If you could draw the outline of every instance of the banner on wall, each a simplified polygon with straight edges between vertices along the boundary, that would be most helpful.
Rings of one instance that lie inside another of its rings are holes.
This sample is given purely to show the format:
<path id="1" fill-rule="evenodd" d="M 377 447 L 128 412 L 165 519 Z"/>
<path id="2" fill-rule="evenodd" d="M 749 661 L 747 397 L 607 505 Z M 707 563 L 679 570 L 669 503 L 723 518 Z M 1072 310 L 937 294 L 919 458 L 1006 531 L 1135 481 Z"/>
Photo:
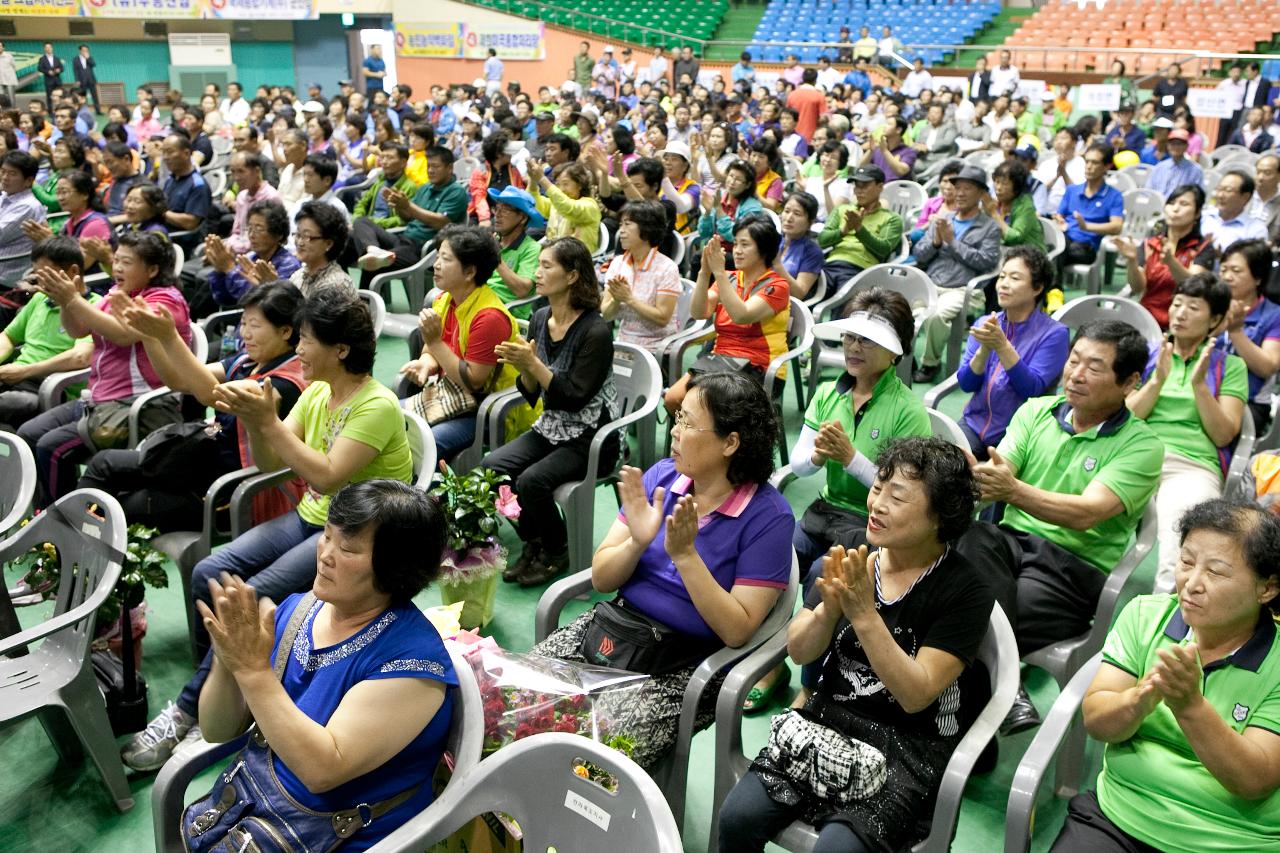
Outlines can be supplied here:
<path id="1" fill-rule="evenodd" d="M 417 58 L 447 58 L 460 56 L 462 52 L 462 31 L 463 25 L 454 23 L 446 24 L 424 23 L 405 23 L 395 22 L 396 51 L 398 56 Z"/>
<path id="2" fill-rule="evenodd" d="M 227 19 L 294 20 L 315 19 L 319 17 L 318 0 L 207 0 L 207 11 L 205 17 L 212 19 Z"/>
<path id="3" fill-rule="evenodd" d="M 80 13 L 80 0 L 0 0 L 0 17 L 71 17 Z"/>
<path id="4" fill-rule="evenodd" d="M 490 48 L 494 49 L 499 57 L 505 60 L 536 60 L 545 58 L 545 28 L 541 22 L 502 22 L 478 24 L 395 22 L 397 55 L 409 58 L 451 58 L 486 59 Z"/>
<path id="5" fill-rule="evenodd" d="M 155 18 L 178 19 L 201 19 L 204 9 L 203 0 L 84 0 L 82 10 L 83 16 L 98 18 Z"/>
<path id="6" fill-rule="evenodd" d="M 505 60 L 539 60 L 545 58 L 545 25 L 541 22 L 498 22 L 479 24 L 464 24 L 463 57 L 471 59 L 487 59 L 489 49 L 494 49 L 498 57 Z"/>

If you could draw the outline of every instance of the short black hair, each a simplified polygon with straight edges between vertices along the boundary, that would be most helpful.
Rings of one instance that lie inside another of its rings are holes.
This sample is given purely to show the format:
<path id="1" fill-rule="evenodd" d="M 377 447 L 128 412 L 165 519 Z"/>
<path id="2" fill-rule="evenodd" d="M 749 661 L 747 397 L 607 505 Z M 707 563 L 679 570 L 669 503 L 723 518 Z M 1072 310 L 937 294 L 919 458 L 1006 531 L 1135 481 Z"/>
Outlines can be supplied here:
<path id="1" fill-rule="evenodd" d="M 667 211 L 660 201 L 652 200 L 641 200 L 627 203 L 620 212 L 620 220 L 625 219 L 631 221 L 637 226 L 640 238 L 651 246 L 660 246 L 668 233 Z"/>
<path id="2" fill-rule="evenodd" d="M 129 247 L 146 266 L 155 266 L 157 270 L 156 276 L 150 281 L 149 286 L 180 287 L 174 271 L 176 257 L 174 247 L 167 235 L 151 231 L 133 231 L 123 232 L 118 239 L 118 247 Z"/>
<path id="3" fill-rule="evenodd" d="M 1049 290 L 1053 289 L 1055 278 L 1055 266 L 1042 249 L 1029 243 L 1008 247 L 1004 259 L 1000 262 L 1001 269 L 1011 259 L 1021 260 L 1029 270 L 1033 287 L 1037 289 L 1037 304 L 1043 307 Z"/>
<path id="4" fill-rule="evenodd" d="M 611 135 L 618 152 L 624 156 L 628 156 L 635 153 L 635 141 L 632 132 L 625 126 L 621 124 L 615 124 L 610 129 Z"/>
<path id="5" fill-rule="evenodd" d="M 630 178 L 639 175 L 646 184 L 651 187 L 656 187 L 660 186 L 665 175 L 665 170 L 661 161 L 652 157 L 640 157 L 633 161 L 626 169 L 627 174 Z"/>
<path id="6" fill-rule="evenodd" d="M 259 216 L 263 219 L 269 234 L 281 242 L 287 241 L 290 231 L 290 225 L 288 215 L 282 203 L 275 199 L 264 199 L 253 203 L 247 212 L 246 221 L 255 216 Z"/>
<path id="7" fill-rule="evenodd" d="M 491 231 L 468 225 L 449 225 L 440 232 L 438 241 L 439 245 L 448 242 L 452 253 L 462 267 L 472 267 L 474 271 L 474 282 L 476 286 L 483 286 L 489 281 L 500 262 L 500 255 Z"/>
<path id="8" fill-rule="evenodd" d="M 329 180 L 330 185 L 336 182 L 339 172 L 338 164 L 332 159 L 316 154 L 309 154 L 304 161 L 304 167 L 310 167 L 318 177 Z"/>
<path id="9" fill-rule="evenodd" d="M 512 140 L 506 132 L 501 130 L 494 132 L 484 139 L 481 145 L 482 156 L 487 163 L 494 164 L 504 154 L 506 145 Z"/>
<path id="10" fill-rule="evenodd" d="M 409 155 L 409 149 L 405 144 L 389 139 L 379 144 L 379 150 L 384 152 L 388 151 L 392 151 L 396 153 L 400 159 L 407 160 Z"/>
<path id="11" fill-rule="evenodd" d="M 1174 294 L 1175 299 L 1178 295 L 1203 299 L 1208 303 L 1211 316 L 1224 317 L 1231 305 L 1231 291 L 1229 286 L 1211 273 L 1194 273 L 1175 285 Z"/>
<path id="12" fill-rule="evenodd" d="M 291 282 L 284 280 L 263 283 L 258 286 L 249 288 L 239 301 L 238 307 L 242 309 L 257 307 L 263 314 L 269 323 L 277 327 L 291 327 L 291 334 L 288 342 L 291 347 L 297 347 L 299 332 L 298 315 L 304 300 L 303 295 L 298 287 Z"/>
<path id="13" fill-rule="evenodd" d="M 701 402 L 711 416 L 714 431 L 721 439 L 737 432 L 740 446 L 730 458 L 726 475 L 730 483 L 736 486 L 748 483 L 763 485 L 773 473 L 775 465 L 774 458 L 779 427 L 774 407 L 761 383 L 743 373 L 714 372 L 692 376 L 688 383 L 689 390 L 699 387 Z"/>
<path id="14" fill-rule="evenodd" d="M 1004 179 L 1009 180 L 1013 187 L 1015 198 L 1027 192 L 1027 183 L 1029 176 L 1029 172 L 1025 165 L 1017 160 L 1004 160 L 992 171 L 992 179 Z"/>
<path id="15" fill-rule="evenodd" d="M 422 490 L 396 480 L 375 479 L 348 484 L 331 499 L 327 521 L 348 535 L 358 534 L 372 526 L 373 545 L 371 558 L 374 588 L 390 597 L 394 605 L 406 605 L 438 576 L 447 535 L 444 513 L 437 501 Z"/>
<path id="16" fill-rule="evenodd" d="M 346 218 L 330 204 L 313 200 L 303 203 L 295 217 L 295 223 L 307 218 L 315 223 L 320 232 L 321 239 L 331 241 L 330 249 L 326 253 L 327 260 L 334 261 L 341 255 L 347 244 L 349 228 Z"/>
<path id="17" fill-rule="evenodd" d="M 1254 178 L 1246 171 L 1242 169 L 1232 169 L 1224 173 L 1223 177 L 1235 176 L 1239 178 L 1241 182 L 1241 192 L 1252 195 L 1257 187 Z"/>
<path id="18" fill-rule="evenodd" d="M 802 75 L 802 83 L 812 85 L 816 83 L 817 79 L 817 70 L 813 68 L 805 68 Z"/>
<path id="19" fill-rule="evenodd" d="M 1273 265 L 1273 257 L 1271 249 L 1267 241 L 1260 239 L 1251 240 L 1238 240 L 1229 245 L 1222 253 L 1222 260 L 1233 255 L 1240 255 L 1244 260 L 1251 276 L 1257 281 L 1257 292 L 1264 292 L 1270 278 Z"/>
<path id="20" fill-rule="evenodd" d="M 1238 541 L 1250 569 L 1261 579 L 1277 577 L 1280 572 L 1280 518 L 1254 502 L 1239 498 L 1215 498 L 1196 505 L 1185 512 L 1178 523 L 1179 543 L 1183 543 L 1192 532 L 1204 530 L 1225 534 Z M 1274 616 L 1280 616 L 1280 595 L 1265 605 Z"/>
<path id="21" fill-rule="evenodd" d="M 40 172 L 40 161 L 23 151 L 14 150 L 5 152 L 4 158 L 0 160 L 0 165 L 16 168 L 22 177 L 31 181 L 36 178 L 36 173 Z"/>
<path id="22" fill-rule="evenodd" d="M 310 334 L 323 344 L 329 346 L 348 345 L 349 351 L 342 364 L 347 372 L 354 375 L 364 375 L 372 372 L 376 350 L 376 338 L 370 311 L 365 302 L 354 293 L 336 287 L 323 290 L 323 298 L 307 298 L 298 316 L 298 327 L 308 329 Z"/>
<path id="23" fill-rule="evenodd" d="M 725 169 L 726 175 L 730 170 L 739 171 L 746 179 L 744 189 L 736 197 L 739 202 L 749 197 L 756 197 L 756 180 L 754 168 L 746 161 L 741 159 L 734 159 Z"/>
<path id="24" fill-rule="evenodd" d="M 1124 322 L 1113 320 L 1096 320 L 1084 324 L 1077 330 L 1072 342 L 1072 349 L 1081 338 L 1112 345 L 1114 349 L 1112 367 L 1117 383 L 1122 384 L 1136 374 L 1140 376 L 1144 370 L 1149 358 L 1149 353 L 1146 340 L 1136 328 Z"/>
<path id="25" fill-rule="evenodd" d="M 960 538 L 971 526 L 978 495 L 978 489 L 964 452 L 950 442 L 936 437 L 909 437 L 890 440 L 876 459 L 878 481 L 887 481 L 897 473 L 921 482 L 928 498 L 930 513 L 936 522 L 937 538 L 940 543 L 950 543 Z"/>
<path id="26" fill-rule="evenodd" d="M 107 143 L 103 148 L 104 152 L 117 159 L 127 159 L 132 161 L 132 151 L 126 143 L 113 141 Z"/>
<path id="27" fill-rule="evenodd" d="M 781 246 L 781 236 L 771 220 L 762 214 L 752 213 L 738 220 L 734 223 L 732 232 L 735 238 L 740 231 L 746 230 L 763 261 L 766 268 L 770 268 L 776 259 Z"/>
<path id="28" fill-rule="evenodd" d="M 938 176 L 940 181 L 960 173 L 964 166 L 964 162 L 958 158 L 948 160 L 943 164 L 939 170 Z"/>
<path id="29" fill-rule="evenodd" d="M 544 150 L 546 145 L 555 144 L 560 148 L 566 150 L 568 153 L 570 161 L 575 161 L 579 158 L 581 151 L 581 146 L 577 140 L 563 133 L 553 133 L 547 139 L 544 144 Z"/>
<path id="30" fill-rule="evenodd" d="M 65 271 L 73 266 L 83 271 L 85 267 L 85 259 L 78 240 L 74 237 L 63 234 L 50 237 L 33 245 L 30 255 L 32 264 L 42 258 Z"/>
<path id="31" fill-rule="evenodd" d="M 802 209 L 811 223 L 817 219 L 819 208 L 819 204 L 815 196 L 805 191 L 796 191 L 787 196 L 783 206 L 793 201 L 797 203 Z M 842 148 L 845 146 L 835 143 Z"/>

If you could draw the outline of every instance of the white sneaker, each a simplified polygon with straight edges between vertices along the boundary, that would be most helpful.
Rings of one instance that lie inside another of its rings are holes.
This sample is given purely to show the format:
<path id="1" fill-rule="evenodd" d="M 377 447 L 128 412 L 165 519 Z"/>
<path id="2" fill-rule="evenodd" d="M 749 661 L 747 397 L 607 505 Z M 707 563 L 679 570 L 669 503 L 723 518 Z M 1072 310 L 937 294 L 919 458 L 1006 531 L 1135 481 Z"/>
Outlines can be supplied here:
<path id="1" fill-rule="evenodd" d="M 167 762 L 184 738 L 196 724 L 196 719 L 182 711 L 174 702 L 170 701 L 142 732 L 135 734 L 121 752 L 122 761 L 133 770 L 146 772 L 159 769 Z"/>
<path id="2" fill-rule="evenodd" d="M 185 735 L 173 751 L 174 756 L 180 755 L 191 749 L 199 746 L 205 743 L 200 725 L 197 723 L 192 725 Z"/>
<path id="3" fill-rule="evenodd" d="M 357 266 L 361 269 L 367 271 L 376 271 L 391 265 L 395 258 L 395 253 L 375 246 L 369 246 L 364 254 L 357 260 Z"/>

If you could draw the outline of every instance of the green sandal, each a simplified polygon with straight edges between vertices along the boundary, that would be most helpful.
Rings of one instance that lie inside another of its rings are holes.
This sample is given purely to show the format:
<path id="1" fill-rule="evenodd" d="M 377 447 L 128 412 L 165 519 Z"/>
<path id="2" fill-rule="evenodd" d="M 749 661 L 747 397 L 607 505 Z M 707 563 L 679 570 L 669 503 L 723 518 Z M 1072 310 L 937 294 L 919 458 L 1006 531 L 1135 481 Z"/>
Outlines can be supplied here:
<path id="1" fill-rule="evenodd" d="M 758 686 L 753 686 L 745 700 L 743 706 L 744 713 L 749 715 L 762 712 L 771 705 L 779 692 L 789 685 L 790 679 L 790 670 L 783 664 L 781 672 L 775 675 L 771 685 L 763 689 Z"/>

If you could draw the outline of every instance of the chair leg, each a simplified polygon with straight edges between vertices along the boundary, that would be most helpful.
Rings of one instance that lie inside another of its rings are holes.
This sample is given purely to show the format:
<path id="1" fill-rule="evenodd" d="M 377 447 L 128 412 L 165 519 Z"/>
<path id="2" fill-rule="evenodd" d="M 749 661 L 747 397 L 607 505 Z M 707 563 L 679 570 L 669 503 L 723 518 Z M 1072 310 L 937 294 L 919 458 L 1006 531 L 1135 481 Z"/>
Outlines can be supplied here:
<path id="1" fill-rule="evenodd" d="M 81 743 L 97 768 L 120 812 L 130 811 L 134 804 L 133 794 L 129 787 L 106 711 L 91 668 L 86 664 L 79 675 L 61 691 L 63 700 L 66 704 L 67 715 Z"/>
<path id="2" fill-rule="evenodd" d="M 65 709 L 50 705 L 37 712 L 37 717 L 48 738 L 54 747 L 60 762 L 69 765 L 78 764 L 84 756 L 74 729 L 70 724 Z"/>

